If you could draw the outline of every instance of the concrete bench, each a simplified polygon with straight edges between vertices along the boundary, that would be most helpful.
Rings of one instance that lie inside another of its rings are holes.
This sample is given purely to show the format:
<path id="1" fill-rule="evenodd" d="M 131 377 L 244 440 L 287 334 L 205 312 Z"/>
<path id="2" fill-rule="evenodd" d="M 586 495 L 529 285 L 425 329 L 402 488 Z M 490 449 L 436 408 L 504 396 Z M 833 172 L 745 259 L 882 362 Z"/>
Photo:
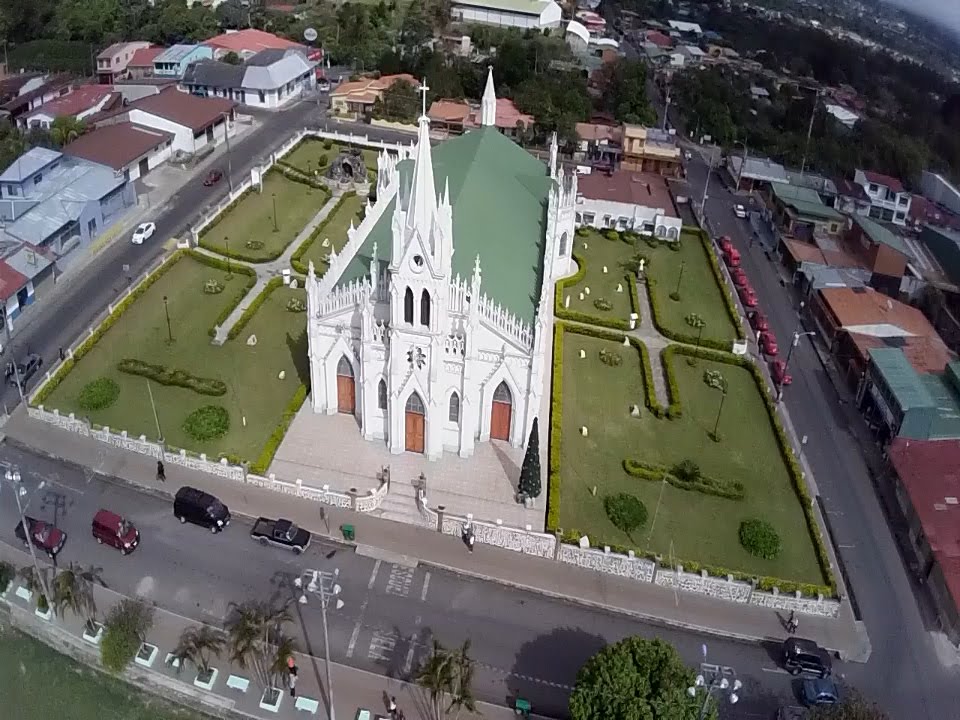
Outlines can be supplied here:
<path id="1" fill-rule="evenodd" d="M 315 715 L 319 707 L 319 701 L 305 696 L 298 696 L 295 705 L 296 711 L 304 711 Z"/>
<path id="2" fill-rule="evenodd" d="M 246 678 L 231 674 L 228 678 L 226 683 L 228 688 L 234 689 L 245 693 L 248 689 L 250 681 Z"/>

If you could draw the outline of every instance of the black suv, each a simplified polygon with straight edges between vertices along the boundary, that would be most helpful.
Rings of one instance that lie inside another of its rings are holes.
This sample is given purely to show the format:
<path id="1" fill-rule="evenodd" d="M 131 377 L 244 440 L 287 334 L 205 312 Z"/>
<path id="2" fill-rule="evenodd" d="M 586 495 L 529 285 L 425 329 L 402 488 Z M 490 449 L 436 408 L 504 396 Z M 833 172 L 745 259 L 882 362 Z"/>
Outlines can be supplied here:
<path id="1" fill-rule="evenodd" d="M 813 641 L 799 638 L 789 638 L 783 642 L 783 666 L 792 675 L 808 674 L 822 678 L 830 677 L 832 670 L 832 661 L 827 651 L 820 647 Z"/>
<path id="2" fill-rule="evenodd" d="M 214 533 L 222 531 L 229 523 L 231 518 L 228 508 L 214 496 L 200 490 L 187 486 L 183 486 L 177 492 L 174 503 L 174 514 L 181 523 L 190 522 L 208 528 Z"/>

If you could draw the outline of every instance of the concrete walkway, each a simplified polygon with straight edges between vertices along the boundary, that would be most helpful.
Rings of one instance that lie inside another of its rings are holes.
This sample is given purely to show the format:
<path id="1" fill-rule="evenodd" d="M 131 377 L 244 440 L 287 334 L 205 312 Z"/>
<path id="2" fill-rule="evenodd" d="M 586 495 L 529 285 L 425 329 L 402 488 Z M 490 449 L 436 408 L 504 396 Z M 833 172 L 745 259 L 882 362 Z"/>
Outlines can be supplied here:
<path id="1" fill-rule="evenodd" d="M 661 355 L 662 350 L 672 342 L 659 333 L 654 324 L 649 299 L 649 291 L 645 277 L 637 282 L 637 294 L 640 318 L 636 329 L 628 333 L 642 342 L 647 347 L 652 373 L 652 381 L 658 402 L 665 408 L 670 404 L 670 400 Z"/>

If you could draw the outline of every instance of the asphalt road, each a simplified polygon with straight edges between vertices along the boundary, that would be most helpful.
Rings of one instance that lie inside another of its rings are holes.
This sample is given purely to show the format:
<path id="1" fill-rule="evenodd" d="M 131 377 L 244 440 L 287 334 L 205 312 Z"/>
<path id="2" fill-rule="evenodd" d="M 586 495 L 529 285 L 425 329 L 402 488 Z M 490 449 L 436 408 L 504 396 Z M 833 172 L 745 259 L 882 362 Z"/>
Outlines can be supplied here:
<path id="1" fill-rule="evenodd" d="M 140 594 L 163 607 L 198 620 L 221 622 L 233 601 L 275 598 L 281 602 L 292 598 L 291 580 L 305 569 L 338 570 L 345 607 L 329 614 L 331 651 L 335 661 L 395 677 L 408 677 L 433 637 L 448 646 L 471 639 L 471 655 L 478 663 L 475 687 L 479 699 L 499 704 L 516 692 L 531 699 L 535 711 L 557 717 L 565 716 L 569 690 L 582 663 L 605 644 L 629 635 L 660 636 L 674 644 L 692 667 L 702 662 L 702 645 L 708 645 L 707 661 L 734 669 L 744 685 L 738 706 L 725 706 L 724 718 L 773 718 L 780 701 L 790 701 L 793 679 L 777 668 L 774 658 L 777 649 L 712 638 L 640 622 L 621 616 L 425 567 L 409 568 L 365 557 L 334 543 L 315 543 L 299 558 L 281 549 L 261 547 L 248 537 L 251 522 L 237 516 L 225 532 L 217 536 L 198 526 L 178 524 L 170 501 L 66 464 L 2 444 L 0 462 L 19 465 L 28 491 L 28 514 L 57 523 L 69 536 L 57 564 L 77 562 L 102 568 L 104 582 L 118 592 Z M 143 542 L 129 557 L 92 540 L 90 518 L 103 506 L 127 517 L 139 528 Z M 303 646 L 322 657 L 323 651 L 319 600 L 296 606 L 297 627 Z M 0 541 L 15 545 L 16 505 L 9 484 L 0 480 Z M 842 675 L 852 667 L 840 663 L 836 672 Z"/>
<path id="2" fill-rule="evenodd" d="M 849 667 L 848 677 L 888 711 L 892 718 L 941 720 L 960 717 L 960 670 L 941 661 L 948 655 L 925 627 L 917 588 L 905 567 L 850 424 L 861 421 L 854 409 L 842 403 L 807 337 L 801 337 L 789 364 L 794 383 L 785 389 L 784 399 L 798 435 L 808 437 L 804 450 L 815 477 L 861 616 L 867 627 L 874 651 L 868 664 Z M 731 209 L 735 203 L 749 204 L 731 194 L 715 172 L 710 182 L 706 212 L 713 232 L 729 235 L 741 253 L 743 267 L 778 338 L 782 354 L 786 352 L 794 331 L 798 330 L 798 314 L 791 290 L 782 286 L 776 268 L 759 243 L 749 244 L 752 231 L 748 221 L 735 218 Z M 708 168 L 696 153 L 688 166 L 688 181 L 699 199 Z"/>

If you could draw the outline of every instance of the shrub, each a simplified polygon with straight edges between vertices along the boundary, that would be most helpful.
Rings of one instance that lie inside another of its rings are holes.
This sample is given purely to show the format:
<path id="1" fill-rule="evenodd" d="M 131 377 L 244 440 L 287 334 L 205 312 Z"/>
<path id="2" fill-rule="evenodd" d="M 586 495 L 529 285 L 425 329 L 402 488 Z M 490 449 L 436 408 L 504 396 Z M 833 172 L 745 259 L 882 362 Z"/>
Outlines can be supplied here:
<path id="1" fill-rule="evenodd" d="M 318 170 L 321 170 L 327 167 L 329 163 L 329 156 L 325 153 L 321 153 L 318 158 Z"/>
<path id="2" fill-rule="evenodd" d="M 117 365 L 118 370 L 125 373 L 145 377 L 162 385 L 180 387 L 208 396 L 223 396 L 227 390 L 227 384 L 218 379 L 196 376 L 185 370 L 168 368 L 162 365 L 157 365 L 133 358 L 124 358 Z"/>
<path id="3" fill-rule="evenodd" d="M 205 294 L 218 294 L 224 291 L 224 285 L 215 279 L 209 279 L 204 283 L 203 290 Z"/>
<path id="4" fill-rule="evenodd" d="M 624 493 L 604 496 L 604 508 L 608 518 L 613 525 L 628 535 L 646 522 L 647 516 L 647 510 L 644 504 L 637 497 Z"/>
<path id="5" fill-rule="evenodd" d="M 772 525 L 765 520 L 752 518 L 741 522 L 739 530 L 739 539 L 742 546 L 752 555 L 768 560 L 773 560 L 780 554 L 782 546 L 780 537 Z"/>
<path id="6" fill-rule="evenodd" d="M 738 481 L 728 481 L 697 474 L 695 478 L 689 480 L 681 479 L 676 473 L 677 467 L 669 468 L 665 466 L 626 458 L 623 462 L 623 468 L 626 473 L 631 476 L 655 482 L 661 482 L 665 480 L 674 487 L 681 490 L 691 491 L 732 500 L 742 500 L 745 496 L 745 489 L 742 483 Z"/>
<path id="7" fill-rule="evenodd" d="M 664 417 L 664 410 L 657 399 L 653 379 L 653 371 L 648 349 L 644 344 L 632 335 L 630 339 L 631 344 L 635 347 L 640 355 L 644 380 L 645 406 L 658 418 Z"/>
<path id="8" fill-rule="evenodd" d="M 330 139 L 325 139 L 323 142 L 323 148 L 326 150 L 330 150 L 333 146 L 333 141 Z"/>
<path id="9" fill-rule="evenodd" d="M 609 240 L 616 241 L 620 240 L 620 235 L 618 231 L 614 229 L 609 229 L 604 232 L 604 236 Z"/>
<path id="10" fill-rule="evenodd" d="M 120 391 L 120 387 L 112 378 L 101 377 L 88 382 L 81 390 L 78 396 L 77 402 L 80 408 L 90 411 L 103 409 L 112 405 L 118 398 Z"/>
<path id="11" fill-rule="evenodd" d="M 605 349 L 601 349 L 599 353 L 599 357 L 602 363 L 611 367 L 619 367 L 622 363 L 622 356 L 617 352 Z"/>
<path id="12" fill-rule="evenodd" d="M 232 340 L 238 336 L 263 304 L 274 290 L 283 284 L 283 277 L 273 277 L 266 285 L 261 293 L 257 295 L 247 308 L 243 312 L 228 332 L 227 338 Z"/>
<path id="13" fill-rule="evenodd" d="M 227 433 L 230 427 L 229 413 L 224 407 L 217 405 L 207 405 L 199 408 L 188 415 L 182 427 L 185 432 L 197 441 L 207 441 L 221 437 Z"/>
<path id="14" fill-rule="evenodd" d="M 16 568 L 11 563 L 4 561 L 0 561 L 0 593 L 5 592 L 13 581 L 16 576 Z"/>
<path id="15" fill-rule="evenodd" d="M 104 622 L 104 635 L 101 641 L 101 661 L 105 668 L 113 672 L 122 672 L 134 658 L 153 623 L 153 609 L 139 600 L 124 598 L 111 610 Z"/>
<path id="16" fill-rule="evenodd" d="M 686 459 L 672 466 L 671 471 L 682 482 L 693 483 L 699 480 L 702 476 L 701 471 L 697 463 L 689 459 Z"/>
<path id="17" fill-rule="evenodd" d="M 613 306 L 611 302 L 605 298 L 599 297 L 594 300 L 593 304 L 596 309 L 603 311 L 608 311 L 612 310 Z"/>
<path id="18" fill-rule="evenodd" d="M 346 199 L 355 195 L 352 191 L 343 194 L 329 212 L 324 219 L 296 249 L 291 256 L 291 268 L 302 275 L 306 275 L 309 269 L 308 264 L 301 261 L 303 257 L 314 242 L 318 240 L 324 232 L 331 219 L 340 209 Z M 314 267 L 318 275 L 322 275 L 325 267 Z"/>
<path id="19" fill-rule="evenodd" d="M 263 241 L 256 239 L 248 239 L 244 244 L 246 248 L 254 250 L 258 250 L 263 249 L 264 245 Z"/>
<path id="20" fill-rule="evenodd" d="M 291 312 L 304 312 L 306 309 L 306 303 L 299 298 L 290 298 L 286 304 L 286 309 Z"/>
<path id="21" fill-rule="evenodd" d="M 671 300 L 679 302 L 681 300 L 681 296 L 679 292 L 675 291 L 674 291 L 669 294 L 669 296 Z"/>
<path id="22" fill-rule="evenodd" d="M 559 524 L 560 502 L 560 471 L 562 416 L 563 340 L 566 326 L 558 321 L 554 326 L 552 387 L 548 461 L 548 487 L 546 525 L 547 531 L 557 531 Z"/>
<path id="23" fill-rule="evenodd" d="M 298 388 L 284 412 L 280 423 L 268 439 L 256 462 L 250 468 L 250 472 L 261 475 L 265 473 L 271 462 L 291 423 L 304 402 L 309 391 L 308 386 L 302 384 Z"/>

